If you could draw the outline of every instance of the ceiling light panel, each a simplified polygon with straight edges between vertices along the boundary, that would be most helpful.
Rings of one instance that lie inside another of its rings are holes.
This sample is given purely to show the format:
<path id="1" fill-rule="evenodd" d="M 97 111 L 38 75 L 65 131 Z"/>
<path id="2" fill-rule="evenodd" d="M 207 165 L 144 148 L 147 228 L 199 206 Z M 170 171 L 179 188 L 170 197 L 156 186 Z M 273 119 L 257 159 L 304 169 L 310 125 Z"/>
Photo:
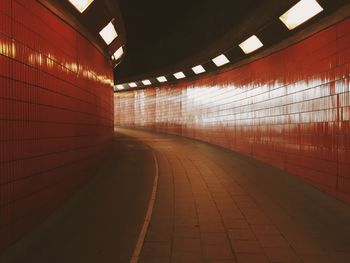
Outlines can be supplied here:
<path id="1" fill-rule="evenodd" d="M 132 82 L 128 84 L 131 88 L 133 88 L 137 87 L 137 84 L 134 82 Z"/>
<path id="2" fill-rule="evenodd" d="M 192 69 L 195 74 L 199 74 L 205 72 L 205 70 L 202 65 L 198 65 L 194 67 L 192 67 Z"/>
<path id="3" fill-rule="evenodd" d="M 108 46 L 118 35 L 112 22 L 109 22 L 99 33 L 100 35 L 103 39 Z"/>
<path id="4" fill-rule="evenodd" d="M 225 55 L 222 54 L 218 56 L 211 60 L 215 63 L 215 65 L 218 67 L 222 66 L 230 62 Z"/>
<path id="5" fill-rule="evenodd" d="M 255 51 L 263 46 L 262 42 L 254 35 L 253 35 L 240 44 L 239 45 L 239 46 L 243 51 L 246 54 L 248 54 Z"/>
<path id="6" fill-rule="evenodd" d="M 178 72 L 173 74 L 176 79 L 181 79 L 186 77 L 184 73 L 182 72 Z"/>
<path id="7" fill-rule="evenodd" d="M 117 90 L 123 90 L 124 88 L 124 86 L 120 84 L 115 86 Z"/>
<path id="8" fill-rule="evenodd" d="M 113 59 L 118 60 L 124 53 L 122 45 L 119 49 L 117 49 L 113 55 Z"/>
<path id="9" fill-rule="evenodd" d="M 318 3 L 316 0 L 301 0 L 286 12 L 278 18 L 286 25 L 286 27 L 290 30 L 292 30 L 313 17 L 322 11 L 323 9 Z"/>
<path id="10" fill-rule="evenodd" d="M 83 13 L 89 6 L 94 0 L 69 0 L 70 3 L 81 13 Z"/>
<path id="11" fill-rule="evenodd" d="M 145 85 L 151 85 L 151 84 L 150 80 L 146 79 L 148 80 L 144 80 L 141 82 Z"/>
<path id="12" fill-rule="evenodd" d="M 157 77 L 157 80 L 162 83 L 162 82 L 166 82 L 167 80 L 165 76 L 159 76 L 161 77 Z"/>

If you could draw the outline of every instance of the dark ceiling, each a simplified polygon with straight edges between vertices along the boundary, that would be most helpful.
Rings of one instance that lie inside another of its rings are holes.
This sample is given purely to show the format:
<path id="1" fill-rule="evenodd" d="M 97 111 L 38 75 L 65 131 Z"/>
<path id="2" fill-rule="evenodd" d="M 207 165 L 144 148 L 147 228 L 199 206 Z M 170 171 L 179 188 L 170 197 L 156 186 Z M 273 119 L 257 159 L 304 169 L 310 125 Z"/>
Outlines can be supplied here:
<path id="1" fill-rule="evenodd" d="M 226 0 L 172 0 L 152 0 L 148 1 L 138 0 L 120 0 L 120 6 L 126 30 L 127 37 L 126 55 L 121 63 L 116 70 L 116 78 L 120 80 L 132 79 L 136 76 L 154 72 L 170 65 L 176 64 L 210 45 L 217 39 L 221 37 L 237 23 L 245 18 L 254 9 L 258 8 L 265 1 L 261 0 L 246 0 L 242 1 Z"/>
<path id="2" fill-rule="evenodd" d="M 278 17 L 299 0 L 175 0 L 114 0 L 119 2 L 126 31 L 126 39 L 125 54 L 120 65 L 115 68 L 115 83 L 129 82 L 164 74 L 178 71 L 185 67 L 193 66 L 207 60 L 238 43 L 253 34 L 268 31 L 267 37 L 264 41 L 272 43 L 280 40 L 280 35 L 289 34 L 288 30 L 278 21 Z M 317 0 L 328 10 L 335 9 L 349 1 L 347 0 Z"/>

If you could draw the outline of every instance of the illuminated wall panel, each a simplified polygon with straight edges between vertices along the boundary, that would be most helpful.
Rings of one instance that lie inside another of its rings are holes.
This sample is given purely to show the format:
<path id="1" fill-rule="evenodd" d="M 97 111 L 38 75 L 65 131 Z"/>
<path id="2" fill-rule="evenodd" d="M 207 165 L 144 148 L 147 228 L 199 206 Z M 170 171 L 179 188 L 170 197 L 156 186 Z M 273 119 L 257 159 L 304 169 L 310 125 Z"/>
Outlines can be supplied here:
<path id="1" fill-rule="evenodd" d="M 272 165 L 279 167 L 303 178 L 320 189 L 350 204 L 350 77 L 350 20 L 348 19 L 288 48 L 246 65 L 226 72 L 181 84 L 164 86 L 134 91 L 115 93 L 115 125 L 147 129 L 176 134 L 213 143 L 256 158 Z"/>
<path id="2" fill-rule="evenodd" d="M 102 54 L 83 37 L 37 2 L 33 0 L 0 0 L 0 7 L 0 214 L 0 249 L 17 240 L 42 220 L 93 174 L 100 162 L 109 153 L 113 131 L 113 90 L 111 84 L 112 70 Z"/>

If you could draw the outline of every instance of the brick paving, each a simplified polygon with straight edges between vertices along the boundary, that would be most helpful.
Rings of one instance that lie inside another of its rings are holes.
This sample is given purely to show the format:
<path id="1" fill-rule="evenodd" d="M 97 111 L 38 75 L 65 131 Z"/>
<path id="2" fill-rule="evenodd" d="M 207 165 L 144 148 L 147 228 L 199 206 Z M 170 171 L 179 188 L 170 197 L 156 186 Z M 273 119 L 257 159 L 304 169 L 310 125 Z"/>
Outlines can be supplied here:
<path id="1" fill-rule="evenodd" d="M 156 154 L 159 165 L 159 176 L 157 196 L 150 225 L 146 237 L 139 263 L 194 263 L 198 262 L 215 263 L 247 263 L 290 262 L 321 263 L 350 262 L 350 207 L 312 187 L 307 183 L 296 177 L 252 159 L 221 148 L 204 143 L 175 136 L 123 129 L 116 129 L 120 133 L 129 136 L 148 144 Z"/>

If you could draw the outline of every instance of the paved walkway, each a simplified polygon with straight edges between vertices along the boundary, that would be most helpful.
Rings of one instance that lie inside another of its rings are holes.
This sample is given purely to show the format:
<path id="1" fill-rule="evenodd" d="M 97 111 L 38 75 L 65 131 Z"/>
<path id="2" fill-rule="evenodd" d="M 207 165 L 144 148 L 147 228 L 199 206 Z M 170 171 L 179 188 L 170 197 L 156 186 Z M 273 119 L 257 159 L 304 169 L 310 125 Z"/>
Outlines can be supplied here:
<path id="1" fill-rule="evenodd" d="M 149 145 L 156 153 L 160 170 L 157 196 L 152 218 L 141 255 L 140 263 L 194 263 L 198 262 L 223 263 L 237 262 L 241 263 L 294 262 L 321 263 L 350 262 L 350 207 L 320 192 L 301 180 L 269 166 L 226 150 L 203 143 L 178 137 L 118 128 L 118 132 L 138 139 Z"/>
<path id="2" fill-rule="evenodd" d="M 43 224 L 26 237 L 0 256 L 0 262 L 41 263 L 71 263 L 75 262 L 94 263 L 127 263 L 132 255 L 147 209 L 152 190 L 155 170 L 152 152 L 158 160 L 159 174 L 157 193 L 153 213 L 141 252 L 139 263 L 241 263 L 294 262 L 317 263 L 350 263 L 350 207 L 320 192 L 301 180 L 277 169 L 227 150 L 204 143 L 175 136 L 118 128 L 115 137 L 115 151 L 95 178 Z"/>

